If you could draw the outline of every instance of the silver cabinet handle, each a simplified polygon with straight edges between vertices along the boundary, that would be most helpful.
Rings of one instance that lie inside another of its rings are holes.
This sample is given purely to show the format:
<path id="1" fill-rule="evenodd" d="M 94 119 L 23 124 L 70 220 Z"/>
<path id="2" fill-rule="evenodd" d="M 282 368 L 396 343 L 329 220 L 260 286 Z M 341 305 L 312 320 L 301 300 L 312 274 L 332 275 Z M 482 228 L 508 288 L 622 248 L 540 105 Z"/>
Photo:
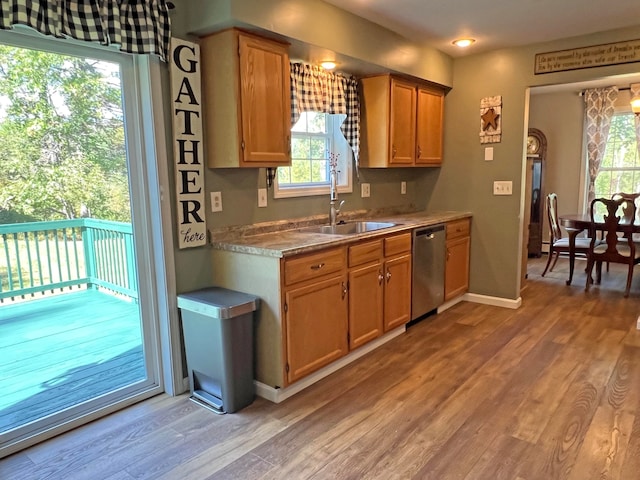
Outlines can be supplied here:
<path id="1" fill-rule="evenodd" d="M 386 276 L 386 281 L 389 282 L 391 278 L 392 275 L 391 274 L 389 271 L 387 271 Z"/>
<path id="2" fill-rule="evenodd" d="M 381 270 L 380 269 L 378 279 L 379 285 L 382 285 L 382 283 L 384 279 L 384 277 Z"/>
<path id="3" fill-rule="evenodd" d="M 315 264 L 317 265 L 312 265 L 310 268 L 313 270 L 318 270 L 324 267 L 325 263 L 323 262 L 324 263 Z"/>
<path id="4" fill-rule="evenodd" d="M 343 281 L 342 283 L 342 299 L 344 299 L 346 297 L 347 293 L 347 287 L 345 283 Z"/>

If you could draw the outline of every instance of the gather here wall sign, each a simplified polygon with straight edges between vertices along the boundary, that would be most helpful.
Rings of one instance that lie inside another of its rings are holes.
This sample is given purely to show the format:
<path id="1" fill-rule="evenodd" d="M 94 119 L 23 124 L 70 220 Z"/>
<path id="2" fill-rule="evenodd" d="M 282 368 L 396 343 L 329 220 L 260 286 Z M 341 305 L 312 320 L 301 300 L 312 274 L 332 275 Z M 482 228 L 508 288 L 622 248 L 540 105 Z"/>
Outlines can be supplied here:
<path id="1" fill-rule="evenodd" d="M 171 62 L 170 66 L 175 168 L 178 229 L 178 245 L 180 249 L 205 245 L 207 241 L 204 177 L 201 107 L 200 54 L 199 45 L 179 39 L 173 38 L 171 42 Z"/>

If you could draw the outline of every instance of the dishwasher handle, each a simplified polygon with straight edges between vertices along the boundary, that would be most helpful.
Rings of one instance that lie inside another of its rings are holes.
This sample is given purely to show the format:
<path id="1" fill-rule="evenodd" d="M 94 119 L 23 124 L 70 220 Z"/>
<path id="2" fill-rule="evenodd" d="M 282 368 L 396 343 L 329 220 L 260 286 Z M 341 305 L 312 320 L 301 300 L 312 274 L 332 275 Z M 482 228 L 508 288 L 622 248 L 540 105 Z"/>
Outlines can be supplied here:
<path id="1" fill-rule="evenodd" d="M 442 231 L 444 231 L 444 224 L 435 226 L 421 229 L 415 229 L 413 234 L 415 238 L 426 236 L 429 240 L 435 238 L 435 233 Z"/>

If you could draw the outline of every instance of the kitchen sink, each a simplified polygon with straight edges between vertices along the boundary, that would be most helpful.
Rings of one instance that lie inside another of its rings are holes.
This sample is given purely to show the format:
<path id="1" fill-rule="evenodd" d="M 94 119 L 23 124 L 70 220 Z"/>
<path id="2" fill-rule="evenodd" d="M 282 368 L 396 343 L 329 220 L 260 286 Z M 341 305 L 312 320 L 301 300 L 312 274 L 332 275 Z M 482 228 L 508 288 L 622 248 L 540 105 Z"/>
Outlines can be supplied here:
<path id="1" fill-rule="evenodd" d="M 307 227 L 298 230 L 301 232 L 345 235 L 361 233 L 383 229 L 392 227 L 397 225 L 396 223 L 365 221 L 354 221 L 356 222 L 341 223 L 334 226 L 328 225 L 323 225 Z"/>

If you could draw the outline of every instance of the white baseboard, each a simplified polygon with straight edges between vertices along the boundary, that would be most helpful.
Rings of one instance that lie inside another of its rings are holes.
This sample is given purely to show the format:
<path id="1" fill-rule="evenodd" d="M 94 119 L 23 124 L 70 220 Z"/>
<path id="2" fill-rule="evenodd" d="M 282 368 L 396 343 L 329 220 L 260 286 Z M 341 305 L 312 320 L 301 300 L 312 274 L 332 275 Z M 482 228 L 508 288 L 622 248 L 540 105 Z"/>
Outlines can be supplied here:
<path id="1" fill-rule="evenodd" d="M 343 367 L 372 351 L 396 337 L 402 334 L 406 331 L 406 326 L 403 325 L 366 344 L 327 366 L 311 374 L 299 381 L 288 387 L 282 388 L 275 388 L 258 381 L 254 381 L 256 391 L 256 395 L 275 403 L 279 403 L 296 394 Z"/>
<path id="2" fill-rule="evenodd" d="M 505 308 L 516 309 L 520 307 L 522 303 L 522 299 L 520 296 L 516 299 L 509 299 L 501 297 L 488 296 L 470 293 L 467 293 L 462 296 L 462 300 L 471 302 L 476 303 L 496 306 Z"/>
<path id="3" fill-rule="evenodd" d="M 498 297 L 489 296 L 470 293 L 466 293 L 455 298 L 443 304 L 437 309 L 437 314 L 441 313 L 459 303 L 463 301 L 467 301 L 473 303 L 485 304 L 505 308 L 516 309 L 520 307 L 522 303 L 522 298 L 520 297 L 515 300 Z"/>
<path id="4" fill-rule="evenodd" d="M 465 295 L 461 295 L 449 301 L 448 301 L 441 305 L 437 308 L 437 314 L 441 313 L 459 303 L 463 301 Z"/>

